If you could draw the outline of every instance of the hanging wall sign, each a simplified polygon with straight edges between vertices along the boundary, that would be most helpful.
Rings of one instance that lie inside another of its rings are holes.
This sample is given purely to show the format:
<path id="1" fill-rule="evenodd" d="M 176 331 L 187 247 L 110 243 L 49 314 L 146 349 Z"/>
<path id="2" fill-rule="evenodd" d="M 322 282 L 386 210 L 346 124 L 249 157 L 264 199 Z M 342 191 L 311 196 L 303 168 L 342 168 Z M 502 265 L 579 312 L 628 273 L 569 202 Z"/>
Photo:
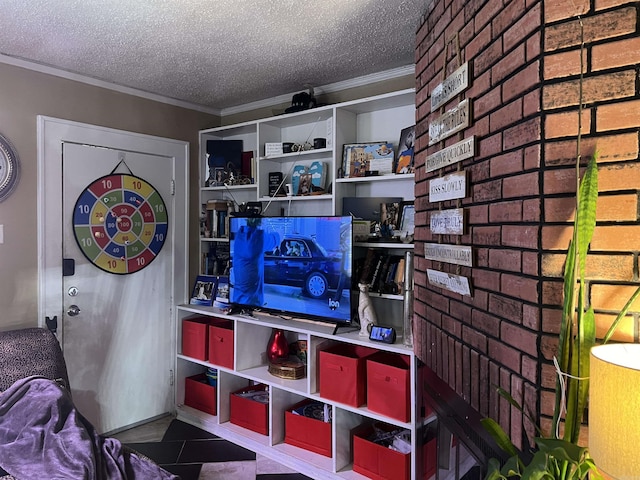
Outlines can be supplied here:
<path id="1" fill-rule="evenodd" d="M 96 180 L 85 189 L 77 200 L 73 215 L 74 234 L 79 247 L 88 260 L 97 267 L 109 273 L 120 274 L 129 274 L 141 270 L 151 263 L 161 251 L 168 232 L 168 218 L 165 204 L 159 193 L 146 181 L 136 176 L 125 174 L 111 174 Z"/>
<path id="2" fill-rule="evenodd" d="M 441 83 L 434 88 L 431 94 L 431 112 L 433 112 L 448 101 L 458 94 L 463 92 L 469 86 L 469 77 L 468 62 L 466 62 L 457 69 Z"/>
<path id="3" fill-rule="evenodd" d="M 457 132 L 462 130 L 470 125 L 471 103 L 470 99 L 466 99 L 461 102 L 455 108 L 448 110 L 436 120 L 429 124 L 429 146 L 433 145 L 438 142 L 447 138 Z"/>
<path id="4" fill-rule="evenodd" d="M 459 162 L 465 159 L 473 157 L 475 154 L 475 136 L 472 136 L 465 139 L 428 156 L 426 160 L 426 172 L 430 172 Z"/>
<path id="5" fill-rule="evenodd" d="M 435 202 L 463 198 L 466 196 L 466 175 L 464 171 L 452 173 L 452 174 L 430 180 L 429 185 L 429 202 Z"/>
<path id="6" fill-rule="evenodd" d="M 434 270 L 430 269 L 427 269 L 427 276 L 429 284 L 447 290 L 466 296 L 470 296 L 472 295 L 470 283 L 468 278 L 461 276 Z"/>
<path id="7" fill-rule="evenodd" d="M 428 243 L 424 244 L 425 259 L 472 267 L 472 250 L 470 246 L 450 245 L 446 244 Z"/>
<path id="8" fill-rule="evenodd" d="M 430 229 L 433 234 L 464 235 L 464 209 L 458 208 L 432 212 L 430 216 Z"/>

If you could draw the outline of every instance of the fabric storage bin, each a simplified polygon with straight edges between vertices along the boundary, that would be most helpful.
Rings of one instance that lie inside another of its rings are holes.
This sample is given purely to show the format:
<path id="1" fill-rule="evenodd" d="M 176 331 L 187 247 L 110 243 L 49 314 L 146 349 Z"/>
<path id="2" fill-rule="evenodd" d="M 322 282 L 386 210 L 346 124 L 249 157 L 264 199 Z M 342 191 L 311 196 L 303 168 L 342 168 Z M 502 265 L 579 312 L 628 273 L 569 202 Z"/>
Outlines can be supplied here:
<path id="1" fill-rule="evenodd" d="M 410 403 L 410 356 L 386 352 L 380 352 L 367 359 L 367 406 L 369 410 L 405 422 L 409 422 L 411 418 Z"/>
<path id="2" fill-rule="evenodd" d="M 386 446 L 377 444 L 368 439 L 374 430 L 372 424 L 364 424 L 352 429 L 353 451 L 353 470 L 374 480 L 409 480 L 411 473 L 411 453 L 404 454 L 391 449 Z M 388 431 L 390 431 L 396 428 L 389 425 L 378 424 L 378 426 Z"/>
<path id="3" fill-rule="evenodd" d="M 293 413 L 293 410 L 299 409 L 305 406 L 311 406 L 317 403 L 309 400 L 305 400 L 294 405 L 285 412 L 285 443 L 293 445 L 328 457 L 332 457 L 331 439 L 331 422 L 326 422 L 317 418 L 310 417 Z"/>
<path id="4" fill-rule="evenodd" d="M 261 434 L 267 435 L 269 426 L 268 417 L 268 403 L 261 402 L 251 398 L 240 396 L 240 394 L 249 394 L 254 393 L 259 396 L 261 392 L 268 398 L 268 387 L 265 385 L 261 385 L 248 386 L 230 394 L 230 422 Z"/>
<path id="5" fill-rule="evenodd" d="M 356 407 L 363 405 L 366 401 L 366 358 L 376 352 L 376 349 L 352 344 L 339 344 L 319 352 L 319 388 L 321 397 Z"/>
<path id="6" fill-rule="evenodd" d="M 213 364 L 228 368 L 233 370 L 234 364 L 234 338 L 233 321 L 212 318 L 208 327 L 208 361 Z"/>
<path id="7" fill-rule="evenodd" d="M 182 354 L 189 357 L 206 361 L 208 356 L 208 339 L 207 328 L 210 317 L 200 316 L 191 316 L 182 320 Z"/>
<path id="8" fill-rule="evenodd" d="M 208 383 L 205 373 L 185 378 L 185 397 L 184 404 L 212 415 L 217 415 L 216 388 Z"/>

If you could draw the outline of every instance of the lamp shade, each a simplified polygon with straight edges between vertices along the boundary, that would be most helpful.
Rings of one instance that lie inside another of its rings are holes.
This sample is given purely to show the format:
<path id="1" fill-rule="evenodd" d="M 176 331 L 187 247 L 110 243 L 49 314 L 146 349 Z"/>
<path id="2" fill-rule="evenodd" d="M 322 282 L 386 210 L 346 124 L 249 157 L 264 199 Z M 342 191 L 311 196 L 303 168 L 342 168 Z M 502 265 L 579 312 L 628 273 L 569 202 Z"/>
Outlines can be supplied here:
<path id="1" fill-rule="evenodd" d="M 640 479 L 640 344 L 611 344 L 592 348 L 590 358 L 589 429 L 589 451 L 597 467 L 604 473 L 616 479 Z"/>

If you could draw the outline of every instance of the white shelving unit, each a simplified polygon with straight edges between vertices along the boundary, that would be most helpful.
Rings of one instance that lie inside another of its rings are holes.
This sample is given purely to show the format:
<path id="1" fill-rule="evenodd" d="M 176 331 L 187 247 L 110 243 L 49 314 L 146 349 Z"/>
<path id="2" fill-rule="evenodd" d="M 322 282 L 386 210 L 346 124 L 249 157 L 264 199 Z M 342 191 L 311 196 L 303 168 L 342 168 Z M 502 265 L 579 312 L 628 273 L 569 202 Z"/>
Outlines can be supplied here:
<path id="1" fill-rule="evenodd" d="M 419 417 L 416 360 L 411 348 L 402 345 L 403 296 L 371 293 L 379 324 L 394 326 L 399 334 L 397 342 L 391 345 L 371 341 L 355 332 L 334 334 L 332 325 L 292 318 L 288 319 L 264 314 L 227 316 L 214 307 L 177 306 L 178 348 L 180 352 L 182 319 L 195 314 L 232 320 L 234 332 L 234 369 L 220 366 L 178 354 L 176 362 L 176 400 L 178 417 L 316 479 L 361 479 L 365 477 L 352 470 L 353 455 L 351 429 L 368 420 L 376 420 L 408 429 L 411 433 L 411 479 L 421 479 L 421 429 L 426 420 Z M 341 178 L 344 143 L 389 142 L 397 149 L 401 129 L 415 124 L 415 93 L 413 89 L 400 91 L 275 117 L 200 131 L 200 204 L 206 204 L 208 200 L 227 200 L 237 205 L 248 202 L 260 202 L 265 216 L 324 215 L 341 215 L 343 197 L 402 197 L 404 201 L 414 201 L 414 174 L 405 174 L 350 178 Z M 357 408 L 322 398 L 319 391 L 318 365 L 320 349 L 335 343 L 365 346 L 405 356 L 410 366 L 411 400 L 411 417 L 409 422 L 401 422 L 371 411 L 365 406 Z M 317 399 L 331 405 L 333 413 L 332 432 L 332 458 L 327 457 L 284 443 L 284 411 L 303 399 Z M 208 173 L 206 140 L 243 140 L 243 151 L 252 151 L 255 162 L 255 183 L 241 186 L 204 187 Z M 230 423 L 229 394 L 247 385 L 248 380 L 266 384 L 270 394 L 268 435 L 262 435 Z M 306 340 L 308 347 L 307 376 L 299 380 L 284 380 L 269 374 L 265 350 L 273 328 L 284 329 L 289 341 Z M 325 193 L 305 196 L 269 197 L 269 172 L 282 172 L 285 183 L 290 183 L 294 165 L 309 165 L 316 160 L 327 166 Z M 217 415 L 211 415 L 184 405 L 185 378 L 203 372 L 208 367 L 218 368 Z M 313 143 L 315 138 L 326 138 L 326 148 L 265 156 L 265 144 L 275 142 Z M 354 243 L 354 256 L 363 255 L 369 247 L 402 255 L 414 245 L 392 242 Z M 199 251 L 201 259 L 218 243 L 229 242 L 224 238 L 200 238 Z"/>
<path id="2" fill-rule="evenodd" d="M 356 479 L 367 478 L 352 470 L 351 429 L 370 418 L 411 431 L 412 447 L 412 465 L 411 478 L 416 478 L 416 456 L 420 450 L 420 436 L 418 431 L 423 422 L 416 400 L 417 372 L 416 358 L 411 348 L 398 343 L 390 345 L 371 341 L 356 331 L 333 334 L 334 325 L 286 318 L 260 313 L 251 316 L 239 315 L 228 315 L 213 307 L 198 307 L 180 304 L 177 308 L 177 324 L 181 325 L 183 319 L 196 315 L 233 321 L 235 357 L 233 369 L 178 354 L 177 365 L 176 400 L 178 418 L 198 426 L 212 433 L 272 459 L 313 478 L 322 479 Z M 403 422 L 369 410 L 366 405 L 357 408 L 321 397 L 318 374 L 319 351 L 339 343 L 357 345 L 406 356 L 410 369 L 411 420 Z M 316 399 L 332 406 L 332 459 L 285 443 L 285 410 L 304 399 Z M 269 385 L 270 400 L 268 417 L 270 427 L 268 436 L 259 434 L 230 422 L 229 394 L 248 385 L 248 380 Z M 267 370 L 266 345 L 274 328 L 283 329 L 289 341 L 306 339 L 308 347 L 307 375 L 304 379 L 288 380 L 273 376 Z M 218 413 L 214 416 L 184 405 L 185 378 L 203 372 L 206 367 L 216 368 L 218 372 L 218 384 L 216 394 Z M 178 331 L 178 346 L 183 339 Z"/>

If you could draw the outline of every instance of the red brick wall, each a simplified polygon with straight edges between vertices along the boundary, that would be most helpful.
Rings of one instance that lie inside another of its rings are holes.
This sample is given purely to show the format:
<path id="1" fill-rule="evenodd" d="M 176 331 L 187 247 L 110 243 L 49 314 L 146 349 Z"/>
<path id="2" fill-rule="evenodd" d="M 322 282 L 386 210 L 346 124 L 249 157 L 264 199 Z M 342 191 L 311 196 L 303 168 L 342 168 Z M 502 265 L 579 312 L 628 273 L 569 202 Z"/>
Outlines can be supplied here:
<path id="1" fill-rule="evenodd" d="M 579 13 L 584 22 L 582 157 L 600 151 L 597 224 L 588 261 L 589 300 L 596 309 L 601 336 L 639 281 L 640 230 L 638 196 L 640 190 L 639 129 L 640 124 L 638 11 L 640 3 L 611 0 L 433 0 L 424 15 L 416 43 L 417 132 L 416 147 L 416 347 L 418 355 L 476 410 L 499 421 L 516 441 L 523 435 L 521 414 L 497 396 L 492 385 L 500 385 L 539 415 L 543 425 L 548 425 L 547 417 L 552 414 L 555 379 L 552 364 L 560 318 L 562 268 L 573 221 L 578 121 L 580 58 Z M 454 38 L 457 34 L 462 62 L 470 62 L 470 87 L 440 110 L 430 114 L 430 91 L 457 67 Z M 429 147 L 428 124 L 464 99 L 472 99 L 472 124 L 467 130 Z M 472 135 L 476 135 L 476 153 L 473 158 L 428 174 L 424 169 L 426 156 Z M 468 195 L 463 199 L 430 204 L 428 196 L 429 180 L 459 170 L 467 171 Z M 474 267 L 462 267 L 424 259 L 424 242 L 470 245 L 474 254 Z M 429 214 L 435 210 L 464 207 L 469 226 L 463 236 L 433 235 L 429 229 Z M 467 276 L 473 285 L 473 296 L 463 296 L 427 284 L 426 268 Z M 640 300 L 618 331 L 617 340 L 638 342 Z"/>

